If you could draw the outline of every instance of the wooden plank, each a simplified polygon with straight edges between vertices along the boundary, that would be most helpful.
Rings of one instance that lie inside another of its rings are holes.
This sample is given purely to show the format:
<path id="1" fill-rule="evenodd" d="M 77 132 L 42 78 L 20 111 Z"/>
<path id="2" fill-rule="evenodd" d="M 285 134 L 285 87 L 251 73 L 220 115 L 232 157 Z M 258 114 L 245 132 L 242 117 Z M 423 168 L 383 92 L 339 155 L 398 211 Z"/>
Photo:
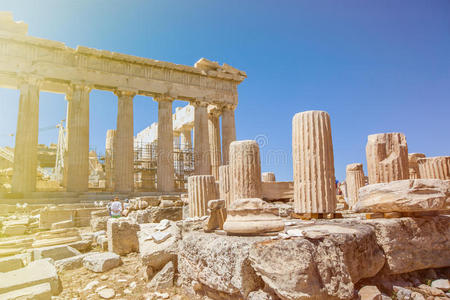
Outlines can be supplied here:
<path id="1" fill-rule="evenodd" d="M 384 218 L 384 214 L 382 213 L 366 213 L 365 216 L 366 214 L 366 219 L 373 219 Z"/>
<path id="2" fill-rule="evenodd" d="M 403 214 L 400 212 L 388 212 L 384 213 L 384 218 L 389 218 L 387 219 L 394 218 L 399 218 L 403 217 Z"/>

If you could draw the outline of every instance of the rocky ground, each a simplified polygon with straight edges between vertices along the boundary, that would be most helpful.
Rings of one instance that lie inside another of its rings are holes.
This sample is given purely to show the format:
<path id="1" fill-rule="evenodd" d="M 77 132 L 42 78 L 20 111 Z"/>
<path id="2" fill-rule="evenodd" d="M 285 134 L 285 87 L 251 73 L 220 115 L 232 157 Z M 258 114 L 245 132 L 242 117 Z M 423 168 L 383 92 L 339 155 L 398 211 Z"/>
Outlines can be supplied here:
<path id="1" fill-rule="evenodd" d="M 146 287 L 147 282 L 145 278 L 144 272 L 139 260 L 139 255 L 135 252 L 122 257 L 123 265 L 103 273 L 95 273 L 83 267 L 78 269 L 60 272 L 60 279 L 62 284 L 63 290 L 61 294 L 55 299 L 123 299 L 136 300 L 159 299 L 170 299 L 187 300 L 192 298 L 183 295 L 181 288 L 164 289 L 156 291 L 152 291 Z"/>

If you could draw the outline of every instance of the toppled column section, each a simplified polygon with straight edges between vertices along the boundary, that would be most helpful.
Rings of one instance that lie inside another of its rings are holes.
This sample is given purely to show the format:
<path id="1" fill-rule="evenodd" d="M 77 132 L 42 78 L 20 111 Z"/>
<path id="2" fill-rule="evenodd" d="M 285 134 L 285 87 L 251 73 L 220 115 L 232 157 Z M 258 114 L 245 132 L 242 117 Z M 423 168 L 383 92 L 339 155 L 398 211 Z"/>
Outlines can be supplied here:
<path id="1" fill-rule="evenodd" d="M 446 180 L 432 179 L 411 179 L 407 180 L 401 180 L 388 183 L 370 184 L 359 189 L 359 201 L 353 206 L 353 210 L 357 212 L 414 212 L 443 210 L 450 209 L 450 202 L 447 200 L 450 199 L 450 181 Z"/>
<path id="2" fill-rule="evenodd" d="M 307 111 L 296 114 L 293 119 L 293 139 L 292 143 L 293 157 L 294 181 L 294 209 L 296 213 L 329 213 L 335 211 L 336 203 L 336 193 L 333 149 L 330 122 L 330 118 L 327 112 L 321 111 Z"/>
<path id="3" fill-rule="evenodd" d="M 419 168 L 420 178 L 438 179 L 445 180 L 450 180 L 450 156 L 439 156 L 435 157 L 421 158 L 417 160 L 418 168 Z"/>
<path id="4" fill-rule="evenodd" d="M 199 217 L 207 215 L 207 204 L 209 200 L 213 200 L 217 198 L 216 185 L 215 181 L 215 177 L 211 175 L 198 175 L 194 176 L 190 176 L 188 179 L 188 188 L 189 210 L 189 217 Z"/>
<path id="5" fill-rule="evenodd" d="M 407 179 L 409 178 L 408 157 L 408 150 L 405 136 L 401 133 L 382 133 L 378 134 L 369 135 L 366 147 L 366 153 L 369 183 L 371 184 Z"/>
<path id="6" fill-rule="evenodd" d="M 407 155 L 409 156 L 408 157 L 409 175 L 409 179 L 417 179 L 421 178 L 417 161 L 418 159 L 425 158 L 425 154 L 421 153 L 411 153 Z"/>
<path id="7" fill-rule="evenodd" d="M 230 180 L 230 169 L 229 165 L 219 166 L 219 198 L 225 200 L 225 207 L 227 207 L 228 208 L 232 201 L 231 185 Z"/>
<path id="8" fill-rule="evenodd" d="M 360 163 L 355 163 L 347 165 L 346 170 L 346 185 L 348 196 L 348 203 L 350 207 L 354 205 L 358 200 L 358 192 L 360 187 L 364 186 L 364 178 L 363 165 Z"/>
<path id="9" fill-rule="evenodd" d="M 249 198 L 262 198 L 261 175 L 260 156 L 258 143 L 253 140 L 244 140 L 242 141 L 236 141 L 231 143 L 230 148 L 230 170 L 232 197 L 232 201 Z"/>
<path id="10" fill-rule="evenodd" d="M 275 174 L 272 172 L 266 172 L 262 173 L 262 181 L 265 182 L 274 182 L 276 181 Z"/>

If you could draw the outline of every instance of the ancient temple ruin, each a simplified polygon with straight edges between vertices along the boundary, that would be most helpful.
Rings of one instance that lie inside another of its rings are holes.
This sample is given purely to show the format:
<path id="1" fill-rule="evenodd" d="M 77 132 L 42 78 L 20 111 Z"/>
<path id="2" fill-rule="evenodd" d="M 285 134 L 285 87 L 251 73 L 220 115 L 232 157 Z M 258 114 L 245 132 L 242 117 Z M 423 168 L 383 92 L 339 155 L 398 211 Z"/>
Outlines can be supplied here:
<path id="1" fill-rule="evenodd" d="M 11 13 L 1 13 L 0 32 L 0 86 L 20 90 L 20 103 L 14 153 L 14 169 L 12 181 L 12 191 L 16 193 L 28 193 L 36 190 L 38 120 L 39 116 L 39 91 L 64 94 L 67 101 L 67 145 L 65 161 L 66 190 L 70 192 L 88 192 L 89 172 L 89 101 L 96 101 L 88 96 L 92 89 L 110 91 L 118 97 L 117 129 L 114 136 L 115 150 L 113 156 L 114 168 L 110 178 L 114 179 L 114 192 L 129 193 L 134 190 L 133 99 L 136 95 L 146 96 L 158 102 L 158 128 L 157 189 L 161 192 L 175 192 L 175 179 L 172 153 L 174 137 L 182 136 L 188 141 L 186 130 L 180 128 L 175 134 L 172 113 L 172 101 L 183 100 L 192 104 L 195 117 L 192 126 L 195 130 L 194 158 L 196 175 L 213 173 L 217 176 L 223 153 L 226 162 L 229 145 L 236 138 L 234 112 L 238 103 L 237 87 L 246 77 L 245 73 L 226 64 L 221 65 L 202 58 L 192 67 L 80 46 L 74 49 L 60 42 L 29 36 L 26 24 L 13 21 Z M 218 119 L 222 116 L 222 144 Z"/>

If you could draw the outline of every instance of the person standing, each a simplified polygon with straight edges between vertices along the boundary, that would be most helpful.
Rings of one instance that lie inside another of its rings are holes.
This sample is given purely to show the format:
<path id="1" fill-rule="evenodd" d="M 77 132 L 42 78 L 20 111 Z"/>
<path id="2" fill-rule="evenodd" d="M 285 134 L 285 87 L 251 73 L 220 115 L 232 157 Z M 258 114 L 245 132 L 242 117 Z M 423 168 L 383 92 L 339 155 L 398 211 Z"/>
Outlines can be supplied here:
<path id="1" fill-rule="evenodd" d="M 116 218 L 120 218 L 122 214 L 123 207 L 121 202 L 119 198 L 117 197 L 116 196 L 114 200 L 111 204 L 111 208 L 110 209 L 111 213 L 111 217 Z"/>

